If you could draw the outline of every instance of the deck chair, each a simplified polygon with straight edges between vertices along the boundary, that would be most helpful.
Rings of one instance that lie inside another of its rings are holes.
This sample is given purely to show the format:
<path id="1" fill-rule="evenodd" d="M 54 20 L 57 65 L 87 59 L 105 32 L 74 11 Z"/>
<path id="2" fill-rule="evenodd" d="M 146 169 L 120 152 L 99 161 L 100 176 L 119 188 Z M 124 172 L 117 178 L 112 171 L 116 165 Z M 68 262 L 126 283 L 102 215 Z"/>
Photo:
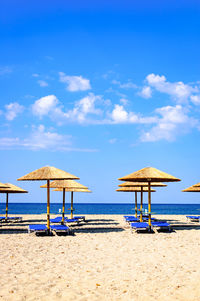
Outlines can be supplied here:
<path id="1" fill-rule="evenodd" d="M 81 220 L 85 222 L 86 220 L 85 221 L 85 216 L 74 216 L 73 219 L 76 219 Z"/>
<path id="2" fill-rule="evenodd" d="M 152 227 L 157 229 L 164 230 L 168 230 L 169 232 L 173 231 L 171 229 L 171 225 L 169 223 L 165 222 L 152 222 Z"/>
<path id="3" fill-rule="evenodd" d="M 140 230 L 146 230 L 150 231 L 151 229 L 149 227 L 148 223 L 144 222 L 134 222 L 136 223 L 131 223 L 131 228 L 132 232 L 134 229 L 135 231 Z"/>
<path id="4" fill-rule="evenodd" d="M 69 226 L 63 225 L 51 225 L 51 227 L 50 227 L 52 231 L 53 231 L 58 235 L 71 235 L 69 234 L 73 235 L 74 233 L 75 232 L 68 227 Z"/>
<path id="5" fill-rule="evenodd" d="M 134 216 L 124 216 L 126 222 L 136 222 L 140 220 Z"/>
<path id="6" fill-rule="evenodd" d="M 61 223 L 62 221 L 62 217 L 58 216 L 60 217 L 58 217 L 51 219 L 50 220 L 51 223 Z M 64 219 L 64 222 L 67 218 L 66 216 Z"/>
<path id="7" fill-rule="evenodd" d="M 186 216 L 187 220 L 194 221 L 200 221 L 200 216 Z"/>
<path id="8" fill-rule="evenodd" d="M 46 234 L 47 230 L 47 226 L 43 224 L 32 224 L 28 226 L 28 232 L 30 233 L 35 232 L 37 234 Z"/>

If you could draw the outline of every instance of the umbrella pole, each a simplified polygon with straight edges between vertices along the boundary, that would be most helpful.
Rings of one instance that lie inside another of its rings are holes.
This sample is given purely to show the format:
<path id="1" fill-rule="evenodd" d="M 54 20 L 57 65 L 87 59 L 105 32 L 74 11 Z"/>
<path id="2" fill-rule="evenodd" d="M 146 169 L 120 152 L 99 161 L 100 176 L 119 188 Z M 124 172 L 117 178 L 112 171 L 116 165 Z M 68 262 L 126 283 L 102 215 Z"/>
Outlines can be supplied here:
<path id="1" fill-rule="evenodd" d="M 135 216 L 137 219 L 137 192 L 135 192 Z"/>
<path id="2" fill-rule="evenodd" d="M 60 223 L 64 224 L 64 220 L 65 210 L 65 188 L 63 188 L 63 202 L 62 215 L 62 222 Z"/>
<path id="3" fill-rule="evenodd" d="M 6 214 L 5 218 L 6 216 L 6 220 L 7 222 L 8 214 L 8 193 L 6 193 Z"/>
<path id="4" fill-rule="evenodd" d="M 148 212 L 149 216 L 148 220 L 150 229 L 151 229 L 151 184 L 152 183 L 148 182 Z"/>
<path id="5" fill-rule="evenodd" d="M 71 192 L 71 220 L 73 217 L 73 192 Z"/>
<path id="6" fill-rule="evenodd" d="M 140 222 L 142 222 L 142 216 L 143 202 L 143 186 L 141 186 L 141 197 L 140 210 Z"/>
<path id="7" fill-rule="evenodd" d="M 49 233 L 50 231 L 50 182 L 51 181 L 47 180 L 47 227 Z"/>

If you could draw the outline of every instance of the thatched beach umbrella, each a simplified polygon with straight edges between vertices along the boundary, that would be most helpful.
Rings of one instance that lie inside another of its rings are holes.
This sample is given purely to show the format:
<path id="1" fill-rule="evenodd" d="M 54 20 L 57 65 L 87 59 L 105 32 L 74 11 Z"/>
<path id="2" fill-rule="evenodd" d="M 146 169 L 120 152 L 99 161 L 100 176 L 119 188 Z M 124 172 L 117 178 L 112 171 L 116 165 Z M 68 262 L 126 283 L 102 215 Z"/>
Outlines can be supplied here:
<path id="1" fill-rule="evenodd" d="M 176 178 L 173 176 L 157 169 L 152 167 L 147 167 L 145 168 L 144 168 L 119 179 L 119 180 L 124 181 L 143 182 L 147 182 L 148 184 L 148 204 L 149 224 L 150 229 L 151 227 L 151 183 L 154 182 L 171 182 L 180 181 L 180 179 Z"/>
<path id="2" fill-rule="evenodd" d="M 86 192 L 91 193 L 92 191 L 86 188 L 87 189 L 83 188 L 80 188 L 76 187 L 78 188 L 74 188 L 70 187 L 72 188 L 65 188 L 66 193 L 67 192 L 71 192 L 71 218 L 73 218 L 73 210 L 74 212 L 73 205 L 73 192 Z M 57 188 L 52 191 L 62 191 L 62 188 Z"/>
<path id="3" fill-rule="evenodd" d="M 75 181 L 71 180 L 55 180 L 57 181 L 52 181 L 50 184 L 50 188 L 60 188 L 63 192 L 63 200 L 62 217 L 62 223 L 64 223 L 65 207 L 65 195 L 66 189 L 81 189 L 86 190 L 89 188 Z M 67 191 L 71 191 L 71 218 L 73 218 L 73 191 L 69 190 Z M 42 188 L 47 188 L 47 184 L 40 186 Z"/>
<path id="4" fill-rule="evenodd" d="M 29 192 L 15 185 L 10 183 L 8 183 L 4 184 L 5 187 L 4 188 L 0 188 L 0 193 L 6 193 L 6 211 L 5 220 L 7 220 L 8 216 L 8 203 L 9 193 L 27 193 Z"/>
<path id="5" fill-rule="evenodd" d="M 120 187 L 141 187 L 141 194 L 140 211 L 140 222 L 142 222 L 142 217 L 143 201 L 143 189 L 144 191 L 143 187 L 148 187 L 148 183 L 146 182 L 132 182 L 128 181 L 118 185 Z M 156 183 L 151 183 L 151 186 L 158 187 L 166 187 L 167 185 L 160 182 L 154 182 Z M 135 192 L 135 203 L 137 203 L 137 192 Z M 137 216 L 137 209 L 136 211 L 136 218 Z"/>
<path id="6" fill-rule="evenodd" d="M 192 185 L 194 186 L 191 186 L 181 191 L 184 192 L 200 192 L 200 186 L 198 186 Z"/>
<path id="7" fill-rule="evenodd" d="M 4 184 L 0 182 L 0 188 L 8 188 L 9 187 L 8 184 Z"/>
<path id="8" fill-rule="evenodd" d="M 191 186 L 192 187 L 200 187 L 200 183 L 198 183 Z"/>
<path id="9" fill-rule="evenodd" d="M 139 187 L 140 186 L 136 187 L 138 186 L 134 187 L 123 187 L 116 190 L 118 192 L 135 192 L 135 216 L 137 219 L 137 210 L 138 212 L 137 205 L 137 192 L 141 192 L 141 196 L 140 211 L 140 220 L 142 223 L 141 217 L 142 219 L 142 209 L 143 199 L 142 195 L 143 197 L 143 192 L 148 192 L 148 188 L 146 187 L 141 187 L 143 186 Z M 155 192 L 156 191 L 151 189 L 151 192 Z M 120 186 L 119 184 L 118 186 Z"/>
<path id="10" fill-rule="evenodd" d="M 49 232 L 50 230 L 50 180 L 60 180 L 69 179 L 67 180 L 79 179 L 79 178 L 69 173 L 54 167 L 47 166 L 36 170 L 18 179 L 18 180 L 27 181 L 37 181 L 46 180 L 47 182 L 47 228 Z"/>

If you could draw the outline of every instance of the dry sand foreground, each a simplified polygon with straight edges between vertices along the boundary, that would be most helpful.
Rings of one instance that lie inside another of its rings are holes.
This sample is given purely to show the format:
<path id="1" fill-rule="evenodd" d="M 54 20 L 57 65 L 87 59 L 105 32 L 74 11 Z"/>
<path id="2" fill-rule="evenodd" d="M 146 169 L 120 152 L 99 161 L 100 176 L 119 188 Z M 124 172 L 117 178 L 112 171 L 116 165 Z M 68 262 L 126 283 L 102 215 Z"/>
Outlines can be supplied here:
<path id="1" fill-rule="evenodd" d="M 26 233 L 28 225 L 32 219 L 36 223 L 46 219 L 46 215 L 24 215 L 22 224 L 13 224 L 5 225 L 0 228 L 0 267 L 1 271 L 0 284 L 0 300 L 78 300 L 82 301 L 105 300 L 113 301 L 124 300 L 132 301 L 143 300 L 185 300 L 190 301 L 200 300 L 200 224 L 190 223 L 192 228 L 176 227 L 175 232 L 169 233 L 141 234 L 131 233 L 122 216 L 112 215 L 88 216 L 89 222 L 86 226 L 79 226 L 75 232 L 75 236 L 38 237 L 33 234 Z M 185 217 L 172 215 L 166 218 L 174 222 L 186 222 Z"/>

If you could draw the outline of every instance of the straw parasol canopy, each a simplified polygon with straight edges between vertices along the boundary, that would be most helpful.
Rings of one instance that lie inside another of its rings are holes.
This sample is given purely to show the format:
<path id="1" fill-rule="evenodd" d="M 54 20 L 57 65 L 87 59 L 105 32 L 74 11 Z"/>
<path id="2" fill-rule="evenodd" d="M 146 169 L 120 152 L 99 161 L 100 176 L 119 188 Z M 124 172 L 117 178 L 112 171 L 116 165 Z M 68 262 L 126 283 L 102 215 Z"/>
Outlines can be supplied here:
<path id="1" fill-rule="evenodd" d="M 88 189 L 84 189 L 74 188 L 66 188 L 65 191 L 68 192 L 86 192 L 91 193 L 92 191 Z M 62 191 L 62 189 L 61 188 L 57 188 L 52 191 Z"/>
<path id="2" fill-rule="evenodd" d="M 147 182 L 148 184 L 148 204 L 149 218 L 148 223 L 149 221 L 149 227 L 151 230 L 151 182 L 171 182 L 180 181 L 180 179 L 176 178 L 173 176 L 157 169 L 152 167 L 146 167 L 128 175 L 118 179 L 122 181 L 141 182 Z"/>
<path id="3" fill-rule="evenodd" d="M 6 184 L 4 184 L 0 182 L 0 188 L 7 188 L 9 186 Z"/>
<path id="4" fill-rule="evenodd" d="M 58 180 L 69 179 L 67 180 L 79 179 L 79 178 L 67 172 L 54 167 L 49 166 L 45 166 L 27 174 L 24 176 L 19 178 L 18 180 L 22 181 L 47 180 Z"/>
<path id="5" fill-rule="evenodd" d="M 65 201 L 64 189 L 65 191 L 66 192 L 71 192 L 71 218 L 73 218 L 73 210 L 74 212 L 73 203 L 73 193 L 76 192 L 87 192 L 89 193 L 93 191 L 91 191 L 85 186 L 80 184 L 79 188 L 77 184 L 77 186 L 75 189 L 75 187 L 71 187 L 63 189 L 63 203 L 64 205 L 65 203 L 64 199 Z M 52 191 L 62 191 L 62 188 L 57 188 Z M 63 211 L 64 213 L 64 206 L 63 204 Z M 64 223 L 64 218 L 62 219 L 63 221 Z M 75 182 L 74 180 L 73 182 Z M 80 183 L 76 183 L 78 184 Z"/>
<path id="6" fill-rule="evenodd" d="M 57 180 L 55 181 L 50 182 L 50 188 L 74 188 L 83 189 L 87 189 L 89 188 L 75 181 L 71 180 Z M 47 188 L 47 184 L 40 186 L 40 188 Z"/>
<path id="7" fill-rule="evenodd" d="M 119 180 L 124 181 L 146 182 L 168 182 L 181 181 L 180 179 L 176 178 L 173 176 L 157 169 L 152 167 L 146 167 L 128 175 L 121 178 L 119 178 Z"/>
<path id="8" fill-rule="evenodd" d="M 123 187 L 116 190 L 118 192 L 140 192 L 142 191 L 141 187 Z M 143 192 L 148 192 L 148 187 L 143 187 Z M 156 192 L 156 190 L 151 189 L 151 192 Z"/>
<path id="9" fill-rule="evenodd" d="M 181 191 L 184 192 L 200 192 L 200 187 L 198 186 L 193 186 L 195 185 L 191 186 Z"/>
<path id="10" fill-rule="evenodd" d="M 195 184 L 191 187 L 200 187 L 200 183 L 196 183 L 198 184 Z"/>
<path id="11" fill-rule="evenodd" d="M 6 183 L 4 188 L 0 188 L 0 193 L 27 193 L 29 192 L 15 185 L 10 183 Z"/>
<path id="12" fill-rule="evenodd" d="M 67 172 L 54 167 L 48 166 L 46 166 L 29 173 L 24 176 L 19 178 L 18 180 L 25 181 L 48 180 L 47 181 L 47 227 L 49 233 L 50 231 L 50 180 L 68 180 L 79 179 L 79 178 Z"/>
<path id="13" fill-rule="evenodd" d="M 148 187 L 148 183 L 146 182 L 132 182 L 128 181 L 126 182 L 125 182 L 121 184 L 117 185 L 120 187 L 135 187 L 139 186 Z M 160 182 L 156 182 L 154 183 L 155 182 L 151 183 L 151 186 L 158 187 L 166 187 L 167 185 Z"/>
<path id="14" fill-rule="evenodd" d="M 0 193 L 6 193 L 6 219 L 7 221 L 8 215 L 8 197 L 9 193 L 27 193 L 29 192 L 15 185 L 10 183 L 7 183 L 3 185 L 5 186 L 4 188 L 0 188 Z"/>
<path id="15" fill-rule="evenodd" d="M 73 190 L 70 189 L 77 189 L 86 190 L 89 188 L 75 181 L 71 180 L 55 180 L 57 181 L 52 181 L 50 184 L 50 188 L 59 188 L 61 192 L 62 190 L 63 192 L 63 200 L 62 217 L 62 222 L 60 223 L 64 224 L 65 208 L 65 193 L 66 191 L 70 191 L 71 193 L 71 204 L 72 202 L 71 209 L 71 218 L 73 218 Z M 47 188 L 47 184 L 40 186 L 42 188 Z"/>

